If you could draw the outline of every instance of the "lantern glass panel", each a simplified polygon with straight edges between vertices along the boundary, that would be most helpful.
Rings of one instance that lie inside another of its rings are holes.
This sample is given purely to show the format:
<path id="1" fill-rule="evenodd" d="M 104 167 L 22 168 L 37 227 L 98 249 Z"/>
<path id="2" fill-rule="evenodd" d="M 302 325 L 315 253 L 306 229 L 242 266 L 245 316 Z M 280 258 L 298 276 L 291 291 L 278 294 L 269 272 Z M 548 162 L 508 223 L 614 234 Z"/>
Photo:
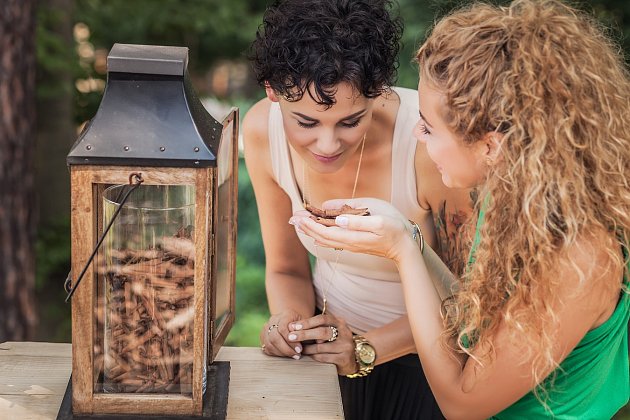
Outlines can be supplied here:
<path id="1" fill-rule="evenodd" d="M 216 302 L 214 310 L 215 325 L 220 326 L 229 314 L 231 298 L 231 275 L 232 265 L 230 248 L 231 236 L 234 210 L 235 194 L 233 186 L 234 167 L 233 162 L 233 144 L 234 118 L 223 129 L 222 138 L 219 148 L 217 163 L 218 175 L 218 216 L 216 254 L 217 261 L 216 268 L 217 272 L 216 293 Z"/>
<path id="2" fill-rule="evenodd" d="M 141 185 L 129 195 L 104 240 L 97 262 L 97 306 L 94 355 L 95 377 L 95 392 L 112 393 L 169 393 L 190 394 L 192 389 L 193 349 L 195 229 L 195 187 L 191 185 Z M 107 226 L 131 185 L 113 185 L 103 190 L 101 203 L 102 219 L 98 224 L 100 233 Z"/>

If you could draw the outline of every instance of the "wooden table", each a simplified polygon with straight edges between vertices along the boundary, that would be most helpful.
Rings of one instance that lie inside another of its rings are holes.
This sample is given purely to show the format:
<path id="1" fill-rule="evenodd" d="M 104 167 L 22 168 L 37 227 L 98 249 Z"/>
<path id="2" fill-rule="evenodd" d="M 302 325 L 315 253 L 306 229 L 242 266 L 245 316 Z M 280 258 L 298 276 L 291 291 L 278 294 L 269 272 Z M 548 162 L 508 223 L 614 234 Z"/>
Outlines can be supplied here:
<path id="1" fill-rule="evenodd" d="M 228 406 L 228 419 L 234 420 L 277 419 L 296 419 L 306 420 L 325 419 L 344 419 L 336 371 L 333 365 L 318 363 L 307 357 L 298 360 L 270 357 L 265 355 L 257 348 L 222 347 L 216 359 L 229 361 L 231 367 Z M 0 344 L 0 420 L 55 419 L 71 372 L 71 344 L 23 342 L 6 342 Z"/>

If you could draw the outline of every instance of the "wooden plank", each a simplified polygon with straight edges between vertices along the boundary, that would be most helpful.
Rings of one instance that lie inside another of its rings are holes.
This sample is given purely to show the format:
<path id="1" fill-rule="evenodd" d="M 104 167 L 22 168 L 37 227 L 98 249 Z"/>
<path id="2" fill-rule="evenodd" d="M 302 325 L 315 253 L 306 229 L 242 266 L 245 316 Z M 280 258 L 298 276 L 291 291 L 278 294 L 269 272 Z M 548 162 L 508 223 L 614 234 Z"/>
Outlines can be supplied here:
<path id="1" fill-rule="evenodd" d="M 193 402 L 191 398 L 183 395 L 165 394 L 152 395 L 150 394 L 127 394 L 123 396 L 114 394 L 94 394 L 94 405 L 105 413 L 126 414 L 139 414 L 190 415 L 193 409 Z"/>
<path id="2" fill-rule="evenodd" d="M 71 344 L 62 343 L 5 342 L 0 345 L 0 419 L 41 420 L 55 419 L 67 385 L 71 370 Z"/>
<path id="3" fill-rule="evenodd" d="M 228 420 L 273 419 L 343 419 L 343 414 L 336 370 L 333 365 L 318 363 L 307 357 L 297 360 L 266 356 L 257 348 L 224 347 L 218 352 L 217 360 L 229 360 L 231 366 L 228 404 Z M 0 344 L 0 356 L 0 419 L 41 420 L 55 419 L 70 375 L 70 345 L 46 343 L 9 343 Z M 149 405 L 146 398 L 134 399 L 143 404 L 145 409 Z M 96 400 L 103 395 L 96 395 Z"/>
<path id="4" fill-rule="evenodd" d="M 197 178 L 195 184 L 195 241 L 196 250 L 194 268 L 195 273 L 194 284 L 194 309 L 195 313 L 193 329 L 193 359 L 192 410 L 191 414 L 202 415 L 203 401 L 202 377 L 205 372 L 208 343 L 208 295 L 208 274 L 210 269 L 208 259 L 208 253 L 209 241 L 207 233 L 211 231 L 208 224 L 211 205 L 210 198 L 212 187 L 211 168 L 196 171 Z"/>
<path id="5" fill-rule="evenodd" d="M 5 342 L 0 344 L 0 357 L 17 355 L 22 356 L 36 356 L 52 358 L 71 358 L 71 344 L 67 343 L 28 342 Z"/>
<path id="6" fill-rule="evenodd" d="M 255 348 L 223 348 L 218 354 L 217 360 L 230 359 L 231 365 L 230 388 L 228 406 L 228 419 L 235 420 L 268 419 L 343 419 L 343 411 L 335 366 L 318 363 L 307 357 L 297 360 L 267 356 Z"/>
<path id="7" fill-rule="evenodd" d="M 94 270 L 91 266 L 86 272 L 79 286 L 72 297 L 72 335 L 73 345 L 72 350 L 74 375 L 72 376 L 73 394 L 73 408 L 78 413 L 92 413 L 93 380 L 92 376 L 94 319 L 92 310 L 95 306 L 94 291 Z M 88 260 L 96 242 L 95 233 L 96 229 L 94 215 L 91 172 L 72 166 L 71 171 L 71 261 L 72 283 L 75 283 Z"/>
<path id="8" fill-rule="evenodd" d="M 72 171 L 90 173 L 94 183 L 111 184 L 129 184 L 129 175 L 132 173 L 141 173 L 144 180 L 144 185 L 183 185 L 187 184 L 194 185 L 196 178 L 195 171 L 200 170 L 196 168 L 167 168 L 145 167 L 107 166 L 102 166 L 81 165 L 72 167 Z"/>

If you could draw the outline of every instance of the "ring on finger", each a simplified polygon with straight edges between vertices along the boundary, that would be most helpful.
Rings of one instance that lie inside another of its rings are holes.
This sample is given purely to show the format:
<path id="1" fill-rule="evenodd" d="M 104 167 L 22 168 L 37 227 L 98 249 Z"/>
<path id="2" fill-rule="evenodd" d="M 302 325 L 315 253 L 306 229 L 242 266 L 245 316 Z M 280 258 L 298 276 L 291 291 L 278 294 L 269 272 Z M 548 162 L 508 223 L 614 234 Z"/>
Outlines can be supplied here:
<path id="1" fill-rule="evenodd" d="M 277 329 L 279 326 L 276 324 L 272 324 L 272 325 L 268 327 L 268 333 L 272 333 L 270 332 L 274 329 Z"/>
<path id="2" fill-rule="evenodd" d="M 329 326 L 329 327 L 331 331 L 331 337 L 326 341 L 330 342 L 334 342 L 338 337 L 338 333 L 339 335 L 338 329 L 334 326 Z"/>

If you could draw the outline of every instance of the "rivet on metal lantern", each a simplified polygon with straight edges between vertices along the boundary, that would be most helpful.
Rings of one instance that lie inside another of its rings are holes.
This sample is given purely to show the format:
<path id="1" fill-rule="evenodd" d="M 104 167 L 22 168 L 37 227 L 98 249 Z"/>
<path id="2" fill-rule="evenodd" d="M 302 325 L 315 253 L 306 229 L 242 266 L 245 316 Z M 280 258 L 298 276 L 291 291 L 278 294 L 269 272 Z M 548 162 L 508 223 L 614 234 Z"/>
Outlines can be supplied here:
<path id="1" fill-rule="evenodd" d="M 98 112 L 73 146 L 67 158 L 71 174 L 72 298 L 72 411 L 75 415 L 140 414 L 201 416 L 204 411 L 204 391 L 211 378 L 208 370 L 234 321 L 236 231 L 238 110 L 234 108 L 221 124 L 207 113 L 193 91 L 187 75 L 188 48 L 115 44 L 108 57 L 108 83 Z"/>

